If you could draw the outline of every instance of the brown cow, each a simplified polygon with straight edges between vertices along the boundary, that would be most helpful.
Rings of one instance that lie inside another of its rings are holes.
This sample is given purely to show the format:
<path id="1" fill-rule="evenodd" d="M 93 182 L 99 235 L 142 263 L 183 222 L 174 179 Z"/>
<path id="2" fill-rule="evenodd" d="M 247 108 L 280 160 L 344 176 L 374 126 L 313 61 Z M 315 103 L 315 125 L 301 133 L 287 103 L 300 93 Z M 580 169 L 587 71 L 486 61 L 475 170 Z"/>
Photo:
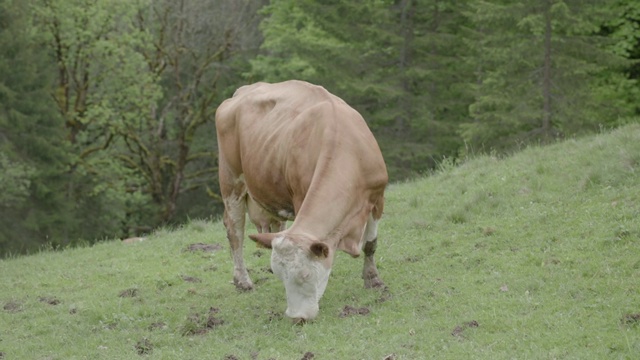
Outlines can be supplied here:
<path id="1" fill-rule="evenodd" d="M 377 143 L 361 115 L 342 100 L 321 87 L 300 81 L 288 81 L 275 84 L 259 83 L 241 87 L 216 110 L 216 124 L 219 149 L 219 171 L 221 191 L 225 206 L 224 221 L 234 261 L 234 283 L 238 289 L 248 290 L 254 288 L 243 261 L 243 243 L 246 209 L 260 233 L 249 237 L 262 245 L 272 249 L 271 269 L 284 282 L 287 298 L 286 315 L 297 321 L 313 319 L 318 313 L 318 303 L 325 290 L 335 254 L 338 248 L 357 258 L 362 250 L 365 254 L 363 274 L 365 288 L 383 286 L 373 258 L 377 240 L 377 224 L 383 212 L 385 188 L 388 182 L 387 170 Z M 294 220 L 289 230 L 283 226 L 285 220 Z"/>

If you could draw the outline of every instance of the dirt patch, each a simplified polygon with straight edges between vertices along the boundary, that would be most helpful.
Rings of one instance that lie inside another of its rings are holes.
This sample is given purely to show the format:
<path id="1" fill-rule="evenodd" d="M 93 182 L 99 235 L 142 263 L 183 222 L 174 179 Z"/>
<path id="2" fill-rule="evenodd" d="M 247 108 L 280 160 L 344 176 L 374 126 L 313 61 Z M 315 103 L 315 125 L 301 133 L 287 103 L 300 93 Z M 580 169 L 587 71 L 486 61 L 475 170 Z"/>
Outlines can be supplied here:
<path id="1" fill-rule="evenodd" d="M 16 313 L 22 311 L 22 305 L 20 302 L 14 301 L 9 301 L 3 305 L 3 310 L 8 312 L 11 313 Z"/>
<path id="2" fill-rule="evenodd" d="M 345 305 L 339 315 L 340 318 L 344 318 L 349 316 L 358 315 L 366 315 L 370 313 L 370 309 L 366 307 L 357 308 L 347 305 Z"/>
<path id="3" fill-rule="evenodd" d="M 202 282 L 201 279 L 198 278 L 185 275 L 182 275 L 181 278 L 186 282 L 196 283 L 200 283 Z"/>
<path id="4" fill-rule="evenodd" d="M 147 338 L 143 338 L 143 339 L 137 342 L 135 346 L 136 351 L 138 355 L 146 355 L 150 354 L 153 350 L 153 345 Z"/>
<path id="5" fill-rule="evenodd" d="M 469 328 L 475 328 L 479 327 L 479 323 L 477 321 L 473 320 L 472 321 L 466 322 L 464 324 L 456 326 L 452 332 L 451 335 L 457 337 L 462 337 L 465 330 Z"/>
<path id="6" fill-rule="evenodd" d="M 41 302 L 54 306 L 60 304 L 61 302 L 60 300 L 54 297 L 38 297 L 38 300 Z"/>
<path id="7" fill-rule="evenodd" d="M 137 297 L 139 294 L 139 292 L 137 288 L 128 288 L 130 289 L 126 289 L 120 292 L 118 296 L 124 298 L 130 298 Z"/>
<path id="8" fill-rule="evenodd" d="M 196 251 L 211 252 L 217 251 L 222 249 L 222 246 L 219 244 L 209 244 L 199 243 L 195 243 L 190 245 L 185 249 L 185 251 L 196 252 Z"/>
<path id="9" fill-rule="evenodd" d="M 256 250 L 253 254 L 254 257 L 258 257 L 258 258 L 262 257 L 265 253 L 264 251 L 260 250 Z"/>
<path id="10" fill-rule="evenodd" d="M 381 293 L 380 297 L 375 301 L 378 303 L 382 303 L 387 301 L 391 299 L 392 297 L 392 295 L 388 287 L 385 286 L 382 290 Z"/>
<path id="11" fill-rule="evenodd" d="M 4 359 L 5 357 L 5 353 L 4 352 L 0 352 L 0 360 Z"/>
<path id="12" fill-rule="evenodd" d="M 632 314 L 628 314 L 624 315 L 622 319 L 622 323 L 625 325 L 629 325 L 631 326 L 640 324 L 640 313 L 636 313 Z"/>
<path id="13" fill-rule="evenodd" d="M 270 323 L 274 321 L 279 321 L 283 319 L 283 313 L 269 310 L 268 312 L 267 310 L 268 318 L 268 322 Z"/>
<path id="14" fill-rule="evenodd" d="M 314 358 L 316 356 L 311 352 L 306 352 L 301 359 L 302 360 L 310 360 Z"/>
<path id="15" fill-rule="evenodd" d="M 236 356 L 231 354 L 227 355 L 225 355 L 223 359 L 226 360 L 238 360 L 240 359 Z"/>
<path id="16" fill-rule="evenodd" d="M 167 327 L 166 323 L 162 322 L 156 322 L 149 325 L 148 329 L 152 331 L 155 330 L 162 329 L 166 329 Z"/>
<path id="17" fill-rule="evenodd" d="M 210 307 L 207 313 L 203 314 L 196 313 L 189 315 L 185 324 L 183 327 L 182 335 L 186 336 L 193 335 L 199 335 L 204 334 L 213 329 L 224 324 L 224 320 L 221 319 L 215 316 L 220 310 L 214 307 Z"/>
<path id="18" fill-rule="evenodd" d="M 396 360 L 396 354 L 394 353 L 392 353 L 387 355 L 382 359 L 385 360 Z"/>

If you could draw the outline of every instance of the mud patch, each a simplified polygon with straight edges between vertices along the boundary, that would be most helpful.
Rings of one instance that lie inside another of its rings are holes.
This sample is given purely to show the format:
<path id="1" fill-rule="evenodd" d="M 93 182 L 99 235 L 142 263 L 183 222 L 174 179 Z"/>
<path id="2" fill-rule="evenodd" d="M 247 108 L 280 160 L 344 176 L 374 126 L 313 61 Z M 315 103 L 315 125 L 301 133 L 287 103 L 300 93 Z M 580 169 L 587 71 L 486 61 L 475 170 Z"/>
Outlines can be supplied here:
<path id="1" fill-rule="evenodd" d="M 186 282 L 196 283 L 200 283 L 202 282 L 201 279 L 198 278 L 185 275 L 182 275 L 181 278 Z"/>
<path id="2" fill-rule="evenodd" d="M 392 295 L 388 287 L 385 286 L 382 290 L 381 293 L 380 297 L 375 301 L 378 303 L 382 303 L 387 301 L 391 299 L 392 297 Z"/>
<path id="3" fill-rule="evenodd" d="M 166 323 L 162 322 L 157 322 L 150 324 L 148 328 L 150 331 L 157 330 L 166 329 L 167 327 Z"/>
<path id="4" fill-rule="evenodd" d="M 221 319 L 215 316 L 220 310 L 214 307 L 210 307 L 207 313 L 203 314 L 196 313 L 189 315 L 186 321 L 182 332 L 183 336 L 198 335 L 204 334 L 213 329 L 224 324 L 224 320 Z"/>
<path id="5" fill-rule="evenodd" d="M 283 319 L 283 313 L 269 310 L 268 312 L 267 310 L 268 318 L 268 322 L 270 323 L 274 321 L 279 321 Z"/>
<path id="6" fill-rule="evenodd" d="M 212 252 L 217 251 L 222 249 L 222 246 L 219 244 L 209 244 L 199 243 L 195 243 L 190 245 L 185 249 L 185 251 L 194 252 L 200 251 L 205 252 Z"/>
<path id="7" fill-rule="evenodd" d="M 636 313 L 632 314 L 625 314 L 621 320 L 623 325 L 631 326 L 638 325 L 640 324 L 640 313 Z"/>
<path id="8" fill-rule="evenodd" d="M 316 356 L 311 352 L 306 352 L 301 359 L 302 360 L 310 360 L 314 358 Z"/>
<path id="9" fill-rule="evenodd" d="M 466 329 L 471 328 L 475 328 L 479 327 L 479 323 L 477 321 L 473 320 L 472 321 L 466 322 L 464 324 L 456 326 L 452 332 L 451 335 L 457 337 L 463 337 L 463 333 Z"/>
<path id="10" fill-rule="evenodd" d="M 5 357 L 5 353 L 4 352 L 0 352 L 0 360 L 4 359 Z"/>
<path id="11" fill-rule="evenodd" d="M 366 315 L 370 313 L 370 309 L 366 307 L 357 308 L 347 305 L 345 305 L 338 317 L 343 318 L 355 315 Z"/>
<path id="12" fill-rule="evenodd" d="M 14 301 L 9 301 L 3 305 L 3 310 L 10 313 L 14 313 L 21 312 L 22 310 L 22 305 L 20 302 Z"/>
<path id="13" fill-rule="evenodd" d="M 38 300 L 41 302 L 54 306 L 60 304 L 61 302 L 60 300 L 54 297 L 38 297 Z"/>
<path id="14" fill-rule="evenodd" d="M 120 292 L 118 296 L 122 298 L 130 298 L 137 297 L 139 294 L 139 292 L 137 288 L 128 288 L 130 289 L 126 289 Z"/>
<path id="15" fill-rule="evenodd" d="M 136 351 L 138 355 L 146 355 L 150 354 L 153 350 L 153 345 L 147 338 L 143 338 L 143 339 L 137 342 L 135 346 Z"/>

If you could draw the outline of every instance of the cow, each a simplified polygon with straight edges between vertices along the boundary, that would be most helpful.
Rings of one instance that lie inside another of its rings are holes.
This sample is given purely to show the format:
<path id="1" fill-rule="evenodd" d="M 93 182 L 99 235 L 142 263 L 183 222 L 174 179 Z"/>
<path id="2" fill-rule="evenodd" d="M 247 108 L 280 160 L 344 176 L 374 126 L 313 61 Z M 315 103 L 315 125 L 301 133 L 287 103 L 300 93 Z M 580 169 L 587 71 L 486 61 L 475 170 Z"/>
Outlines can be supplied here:
<path id="1" fill-rule="evenodd" d="M 250 290 L 254 287 L 243 261 L 243 244 L 246 211 L 259 232 L 248 236 L 259 245 L 271 249 L 271 270 L 284 283 L 287 302 L 286 316 L 299 323 L 314 319 L 319 311 L 319 302 L 325 291 L 336 252 L 341 250 L 356 258 L 364 251 L 363 279 L 365 288 L 384 287 L 374 260 L 377 241 L 377 226 L 383 212 L 385 188 L 388 182 L 387 170 L 379 146 L 362 116 L 345 102 L 322 87 L 298 80 L 292 80 L 273 84 L 261 82 L 241 87 L 218 107 L 215 118 L 219 156 L 219 182 L 225 210 L 223 218 L 234 264 L 233 284 L 240 290 Z M 286 221 L 292 221 L 290 228 L 285 228 Z"/>

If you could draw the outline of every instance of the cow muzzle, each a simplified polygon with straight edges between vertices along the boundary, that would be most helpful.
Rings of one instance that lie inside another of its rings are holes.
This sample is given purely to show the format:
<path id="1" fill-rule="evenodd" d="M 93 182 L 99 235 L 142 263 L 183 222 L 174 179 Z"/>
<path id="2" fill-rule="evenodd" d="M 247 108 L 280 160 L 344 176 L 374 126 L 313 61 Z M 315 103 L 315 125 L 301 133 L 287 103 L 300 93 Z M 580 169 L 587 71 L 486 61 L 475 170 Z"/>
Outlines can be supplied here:
<path id="1" fill-rule="evenodd" d="M 301 325 L 305 323 L 309 322 L 316 318 L 320 308 L 316 305 L 309 308 L 304 311 L 299 310 L 297 311 L 292 311 L 289 309 L 286 310 L 285 315 L 291 319 L 294 324 Z"/>

